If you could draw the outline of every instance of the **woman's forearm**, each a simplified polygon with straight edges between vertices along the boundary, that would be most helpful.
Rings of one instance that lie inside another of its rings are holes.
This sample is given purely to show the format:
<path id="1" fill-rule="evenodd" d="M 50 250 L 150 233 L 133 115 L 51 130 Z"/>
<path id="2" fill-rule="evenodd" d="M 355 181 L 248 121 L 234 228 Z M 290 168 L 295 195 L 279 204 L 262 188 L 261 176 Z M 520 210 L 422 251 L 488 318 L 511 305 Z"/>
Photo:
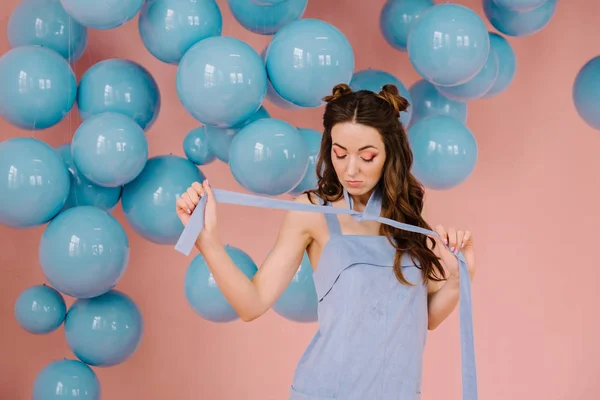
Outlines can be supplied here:
<path id="1" fill-rule="evenodd" d="M 452 312 L 458 303 L 460 291 L 460 284 L 459 277 L 449 277 L 441 288 L 429 296 L 428 303 L 428 329 L 432 330 L 438 327 Z"/>

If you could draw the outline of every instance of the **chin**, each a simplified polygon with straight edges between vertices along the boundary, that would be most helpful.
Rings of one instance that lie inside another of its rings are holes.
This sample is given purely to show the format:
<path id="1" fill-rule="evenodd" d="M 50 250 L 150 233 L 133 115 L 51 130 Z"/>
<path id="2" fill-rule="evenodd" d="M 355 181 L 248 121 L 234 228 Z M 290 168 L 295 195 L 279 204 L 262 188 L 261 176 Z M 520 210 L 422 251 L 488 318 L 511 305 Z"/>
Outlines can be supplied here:
<path id="1" fill-rule="evenodd" d="M 366 194 L 370 192 L 373 188 L 371 185 L 368 185 L 364 183 L 357 187 L 343 185 L 344 187 L 348 193 L 354 196 L 361 196 Z"/>

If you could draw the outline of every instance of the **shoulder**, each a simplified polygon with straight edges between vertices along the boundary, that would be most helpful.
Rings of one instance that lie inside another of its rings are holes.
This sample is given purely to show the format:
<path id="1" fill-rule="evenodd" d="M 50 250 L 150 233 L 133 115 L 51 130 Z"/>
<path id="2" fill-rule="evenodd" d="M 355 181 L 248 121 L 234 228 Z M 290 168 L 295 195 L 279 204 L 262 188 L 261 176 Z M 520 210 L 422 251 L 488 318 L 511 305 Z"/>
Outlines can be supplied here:
<path id="1" fill-rule="evenodd" d="M 320 199 L 315 193 L 311 192 L 306 192 L 301 194 L 294 199 L 294 202 L 304 204 L 320 205 L 323 203 Z"/>
<path id="2" fill-rule="evenodd" d="M 287 212 L 284 223 L 293 225 L 297 229 L 304 231 L 310 231 L 312 226 L 317 222 L 320 217 L 321 212 L 315 211 L 291 210 Z M 313 193 L 302 193 L 292 201 L 295 203 L 310 205 L 320 205 L 322 204 L 318 196 Z"/>

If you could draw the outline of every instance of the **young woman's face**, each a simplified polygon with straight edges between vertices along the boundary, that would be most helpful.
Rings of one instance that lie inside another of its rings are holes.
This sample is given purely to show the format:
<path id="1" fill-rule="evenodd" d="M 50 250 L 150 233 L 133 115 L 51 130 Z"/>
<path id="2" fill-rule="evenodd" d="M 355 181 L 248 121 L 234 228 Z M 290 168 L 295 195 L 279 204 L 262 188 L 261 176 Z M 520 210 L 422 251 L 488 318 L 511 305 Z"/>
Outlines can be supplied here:
<path id="1" fill-rule="evenodd" d="M 338 178 L 343 187 L 352 195 L 359 196 L 370 192 L 377 184 L 381 177 L 386 156 L 384 144 L 380 134 L 375 128 L 355 123 L 348 122 L 334 125 L 331 134 L 332 138 L 331 159 Z"/>

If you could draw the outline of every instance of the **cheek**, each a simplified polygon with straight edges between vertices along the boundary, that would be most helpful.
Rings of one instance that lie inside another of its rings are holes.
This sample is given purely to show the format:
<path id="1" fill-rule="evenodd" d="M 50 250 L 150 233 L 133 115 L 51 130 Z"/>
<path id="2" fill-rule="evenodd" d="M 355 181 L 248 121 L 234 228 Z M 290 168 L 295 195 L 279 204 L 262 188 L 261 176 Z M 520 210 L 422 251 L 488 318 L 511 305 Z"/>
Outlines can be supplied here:
<path id="1" fill-rule="evenodd" d="M 366 163 L 367 167 L 364 169 L 368 176 L 373 179 L 377 179 L 379 178 L 383 171 L 384 160 L 375 160 L 371 163 Z"/>

